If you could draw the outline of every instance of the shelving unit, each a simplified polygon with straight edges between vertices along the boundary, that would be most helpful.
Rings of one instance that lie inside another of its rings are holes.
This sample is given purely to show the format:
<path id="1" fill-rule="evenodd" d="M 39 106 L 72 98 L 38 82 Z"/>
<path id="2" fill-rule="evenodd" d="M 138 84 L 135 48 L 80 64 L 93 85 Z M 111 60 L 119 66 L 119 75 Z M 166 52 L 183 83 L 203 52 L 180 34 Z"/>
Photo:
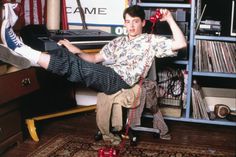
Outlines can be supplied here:
<path id="1" fill-rule="evenodd" d="M 198 2 L 203 2 L 208 3 L 209 1 L 209 4 L 207 4 L 209 14 L 209 11 L 213 11 L 209 8 L 214 8 L 213 10 L 216 12 L 211 12 L 211 15 L 218 16 L 214 18 L 219 20 L 223 23 L 222 26 L 222 30 L 224 29 L 223 34 L 223 36 L 216 36 L 200 35 L 196 34 L 194 37 L 194 45 L 196 45 L 196 41 L 199 40 L 215 41 L 224 42 L 229 42 L 234 43 L 236 42 L 236 38 L 231 36 L 226 36 L 225 33 L 226 35 L 225 29 L 223 27 L 225 27 L 227 22 L 224 22 L 220 20 L 228 20 L 228 15 L 231 14 L 229 8 L 224 9 L 224 11 L 220 12 L 219 9 L 222 8 L 222 5 L 226 6 L 231 3 L 231 0 L 225 1 L 219 1 L 219 0 L 214 2 L 209 0 L 198 0 Z M 193 78 L 196 78 L 207 79 L 211 81 L 216 80 L 224 80 L 224 82 L 229 82 L 228 84 L 222 85 L 224 83 L 219 82 L 219 83 L 211 87 L 217 88 L 221 88 L 226 86 L 230 86 L 234 90 L 236 87 L 233 82 L 235 82 L 234 80 L 236 77 L 236 73 L 218 72 L 209 72 L 197 71 L 193 70 L 192 74 Z M 236 122 L 230 121 L 224 119 L 210 120 L 191 119 L 189 120 L 193 120 L 193 122 L 205 123 L 210 124 L 225 125 L 232 126 L 236 126 Z M 219 4 L 219 3 L 223 4 L 219 6 Z M 212 4 L 215 3 L 214 5 Z M 217 5 L 218 5 L 218 6 L 214 6 Z M 236 97 L 236 92 L 235 95 Z M 235 104 L 236 106 L 236 101 Z"/>
<path id="2" fill-rule="evenodd" d="M 179 9 L 177 8 L 189 9 L 190 14 L 189 25 L 190 31 L 189 29 L 188 40 L 189 45 L 188 48 L 188 56 L 187 60 L 179 60 L 173 61 L 173 64 L 184 65 L 186 65 L 186 69 L 188 72 L 187 88 L 186 107 L 183 111 L 182 115 L 183 116 L 179 118 L 171 117 L 165 117 L 165 119 L 170 120 L 188 122 L 199 123 L 212 124 L 219 125 L 232 126 L 236 126 L 236 122 L 229 121 L 222 119 L 218 120 L 212 120 L 196 119 L 192 118 L 191 114 L 192 110 L 191 111 L 192 107 L 191 101 L 192 101 L 191 91 L 193 79 L 195 77 L 204 77 L 217 78 L 234 79 L 236 78 L 236 74 L 234 73 L 229 73 L 231 74 L 218 72 L 217 73 L 213 72 L 198 72 L 194 71 L 193 67 L 194 65 L 194 55 L 196 40 L 214 40 L 218 41 L 235 42 L 236 38 L 234 37 L 220 36 L 216 36 L 196 35 L 195 32 L 195 26 L 196 4 L 197 0 L 191 0 L 191 2 L 189 5 L 187 2 L 183 4 L 177 3 L 144 3 L 135 1 L 134 4 L 137 4 L 145 8 L 174 8 Z M 145 115 L 145 117 L 151 118 L 154 116 L 149 115 Z"/>
<path id="3" fill-rule="evenodd" d="M 236 42 L 236 38 L 234 37 L 219 36 L 211 36 L 199 35 L 195 35 L 195 39 L 198 40 L 210 40 L 221 41 Z"/>

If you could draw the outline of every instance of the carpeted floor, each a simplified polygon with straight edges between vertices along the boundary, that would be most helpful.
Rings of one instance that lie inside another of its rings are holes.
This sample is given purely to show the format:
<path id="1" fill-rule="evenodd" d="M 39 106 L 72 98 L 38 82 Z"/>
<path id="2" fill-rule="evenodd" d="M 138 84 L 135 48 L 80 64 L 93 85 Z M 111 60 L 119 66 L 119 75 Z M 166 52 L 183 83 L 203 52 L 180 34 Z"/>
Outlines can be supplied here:
<path id="1" fill-rule="evenodd" d="M 95 142 L 92 137 L 81 137 L 78 135 L 72 135 L 58 134 L 36 150 L 26 157 L 97 157 L 99 148 L 106 148 L 112 146 L 107 146 L 103 141 Z M 234 157 L 234 152 L 228 152 L 224 150 L 209 149 L 205 147 L 196 147 L 186 146 L 167 144 L 163 144 L 145 142 L 141 142 L 136 146 L 130 146 L 128 140 L 123 151 L 123 153 L 119 154 L 119 157 L 222 157 L 220 156 L 229 157 Z M 118 150 L 118 148 L 115 149 Z"/>

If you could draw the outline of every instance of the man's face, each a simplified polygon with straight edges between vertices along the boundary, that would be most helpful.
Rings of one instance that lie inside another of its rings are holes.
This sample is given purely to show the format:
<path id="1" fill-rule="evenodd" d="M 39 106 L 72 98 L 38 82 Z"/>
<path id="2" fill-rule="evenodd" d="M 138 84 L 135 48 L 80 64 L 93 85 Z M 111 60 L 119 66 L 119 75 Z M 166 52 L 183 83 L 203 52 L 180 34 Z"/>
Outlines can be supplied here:
<path id="1" fill-rule="evenodd" d="M 125 18 L 125 22 L 124 24 L 128 32 L 129 39 L 132 39 L 136 37 L 136 36 L 141 34 L 142 33 L 142 29 L 145 25 L 145 20 L 142 21 L 139 17 L 132 17 L 128 14 L 126 14 Z"/>

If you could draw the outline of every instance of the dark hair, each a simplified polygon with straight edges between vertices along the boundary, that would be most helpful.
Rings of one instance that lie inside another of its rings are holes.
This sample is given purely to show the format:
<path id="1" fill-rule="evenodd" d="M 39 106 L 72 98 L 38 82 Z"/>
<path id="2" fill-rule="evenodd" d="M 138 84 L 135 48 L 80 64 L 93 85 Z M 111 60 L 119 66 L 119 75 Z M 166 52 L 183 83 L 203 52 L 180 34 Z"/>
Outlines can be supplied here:
<path id="1" fill-rule="evenodd" d="M 123 13 L 123 17 L 125 21 L 125 17 L 127 13 L 128 14 L 132 17 L 138 17 L 143 21 L 145 18 L 145 14 L 143 8 L 137 5 L 132 5 L 134 6 L 131 6 L 125 9 Z"/>

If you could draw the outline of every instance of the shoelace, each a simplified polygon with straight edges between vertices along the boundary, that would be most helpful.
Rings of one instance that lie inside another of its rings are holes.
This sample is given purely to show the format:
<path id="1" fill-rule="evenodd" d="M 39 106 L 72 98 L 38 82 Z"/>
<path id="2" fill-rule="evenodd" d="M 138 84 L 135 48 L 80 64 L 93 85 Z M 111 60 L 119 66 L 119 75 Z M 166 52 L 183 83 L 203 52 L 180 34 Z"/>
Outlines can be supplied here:
<path id="1" fill-rule="evenodd" d="M 12 29 L 10 29 L 10 27 L 8 32 L 10 37 L 15 45 L 19 47 L 23 45 L 22 44 L 19 39 L 15 34 Z"/>

